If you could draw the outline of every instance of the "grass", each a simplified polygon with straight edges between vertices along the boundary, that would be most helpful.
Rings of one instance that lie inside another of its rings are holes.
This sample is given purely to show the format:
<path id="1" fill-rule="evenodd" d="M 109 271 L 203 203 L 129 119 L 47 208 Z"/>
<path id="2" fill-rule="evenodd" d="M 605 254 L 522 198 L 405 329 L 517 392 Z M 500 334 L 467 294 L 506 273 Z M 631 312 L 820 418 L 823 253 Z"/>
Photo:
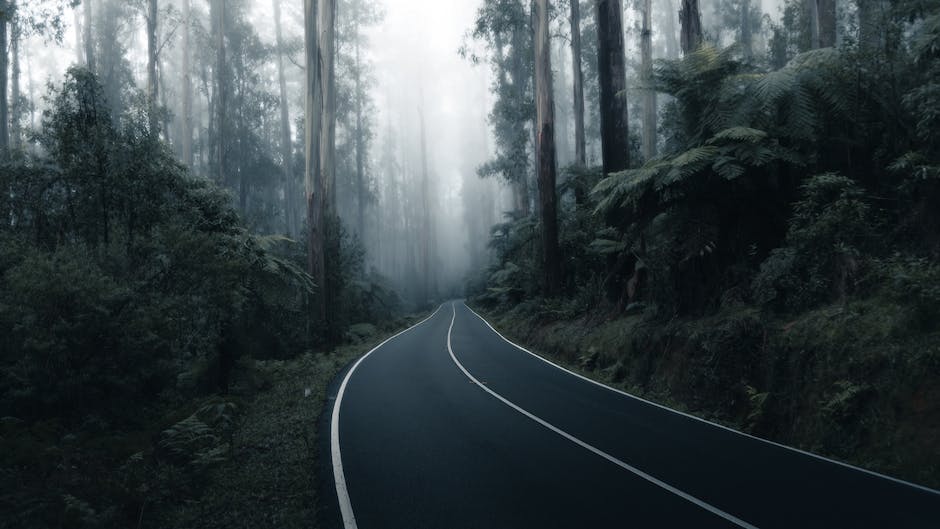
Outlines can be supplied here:
<path id="1" fill-rule="evenodd" d="M 392 332 L 382 333 L 372 329 L 359 328 L 356 336 L 360 344 L 341 347 L 328 354 L 306 354 L 294 360 L 255 362 L 255 372 L 261 380 L 262 388 L 246 406 L 238 428 L 234 431 L 231 456 L 212 470 L 201 497 L 187 502 L 167 511 L 159 525 L 169 527 L 197 527 L 211 529 L 274 527 L 285 529 L 318 527 L 318 471 L 319 443 L 318 420 L 327 402 L 329 385 L 336 375 L 348 364 L 383 341 Z M 413 324 L 418 318 L 410 318 L 397 323 L 400 328 Z"/>

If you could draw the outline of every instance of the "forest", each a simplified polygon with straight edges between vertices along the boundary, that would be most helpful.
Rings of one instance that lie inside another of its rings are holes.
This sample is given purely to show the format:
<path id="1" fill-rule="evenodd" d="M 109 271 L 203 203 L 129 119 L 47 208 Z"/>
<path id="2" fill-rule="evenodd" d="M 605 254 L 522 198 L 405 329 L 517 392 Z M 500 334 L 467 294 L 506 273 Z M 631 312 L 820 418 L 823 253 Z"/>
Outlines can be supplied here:
<path id="1" fill-rule="evenodd" d="M 940 140 L 940 3 L 931 0 L 40 0 L 0 1 L 0 527 L 317 527 L 322 490 L 317 420 L 334 376 L 373 346 L 452 299 L 464 299 L 512 337 L 584 376 L 742 431 L 929 487 L 940 487 Z"/>

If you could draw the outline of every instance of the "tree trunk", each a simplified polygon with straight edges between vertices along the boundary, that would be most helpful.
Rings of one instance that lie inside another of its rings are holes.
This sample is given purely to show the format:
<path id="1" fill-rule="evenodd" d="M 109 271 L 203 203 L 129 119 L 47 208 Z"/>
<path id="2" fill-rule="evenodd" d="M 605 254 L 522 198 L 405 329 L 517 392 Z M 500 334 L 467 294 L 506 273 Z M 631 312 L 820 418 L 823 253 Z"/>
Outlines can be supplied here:
<path id="1" fill-rule="evenodd" d="M 9 118 L 8 95 L 8 70 L 9 60 L 8 37 L 8 26 L 10 14 L 9 7 L 6 1 L 0 0 L 0 157 L 6 157 L 9 146 Z"/>
<path id="2" fill-rule="evenodd" d="M 806 0 L 805 8 L 808 12 L 808 16 L 810 23 L 810 45 L 811 49 L 818 49 L 820 46 L 819 23 L 818 0 Z"/>
<path id="3" fill-rule="evenodd" d="M 741 26 L 740 30 L 742 51 L 745 59 L 749 60 L 753 57 L 752 32 L 750 22 L 750 4 L 751 0 L 741 0 Z"/>
<path id="4" fill-rule="evenodd" d="M 531 74 L 527 71 L 524 53 L 526 37 L 524 33 L 526 25 L 513 29 L 511 40 L 511 69 L 513 93 L 513 98 L 518 102 L 524 101 L 527 96 L 527 85 L 531 79 Z M 529 194 L 527 162 L 519 162 L 512 180 L 516 201 L 516 209 L 523 217 L 528 217 L 531 213 Z M 518 118 L 513 126 L 515 127 L 513 136 L 519 145 L 527 145 L 528 141 L 525 123 L 526 119 Z"/>
<path id="5" fill-rule="evenodd" d="M 321 85 L 322 103 L 320 142 L 320 168 L 324 198 L 325 211 L 328 216 L 332 216 L 335 205 L 335 141 L 336 119 L 335 62 L 335 34 L 336 0 L 320 0 L 318 29 L 319 61 L 321 69 L 319 80 Z"/>
<path id="6" fill-rule="evenodd" d="M 148 0 L 147 28 L 148 50 L 148 64 L 147 68 L 148 76 L 148 106 L 150 133 L 155 136 L 159 136 L 157 118 L 157 107 L 159 95 L 158 93 L 159 87 L 157 76 L 157 34 L 158 0 Z"/>
<path id="7" fill-rule="evenodd" d="M 94 25 L 92 0 L 82 0 L 83 4 L 84 20 L 84 35 L 83 39 L 85 51 L 85 64 L 86 68 L 93 72 L 96 72 L 95 50 L 95 42 L 93 36 L 93 27 Z"/>
<path id="8" fill-rule="evenodd" d="M 573 64 L 573 80 L 576 163 L 582 167 L 586 165 L 586 138 L 585 134 L 584 99 L 581 38 L 580 0 L 570 0 L 571 10 L 571 41 Z"/>
<path id="9" fill-rule="evenodd" d="M 281 20 L 280 0 L 272 0 L 274 17 L 277 51 L 277 59 L 280 105 L 280 141 L 283 175 L 284 208 L 285 222 L 285 232 L 290 235 L 295 234 L 293 205 L 294 193 L 293 187 L 292 154 L 292 143 L 289 113 L 289 105 L 284 67 L 284 47 Z"/>
<path id="10" fill-rule="evenodd" d="M 225 0 L 215 0 L 216 13 L 214 15 L 217 34 L 215 35 L 216 39 L 216 105 L 217 115 L 216 122 L 218 177 L 218 184 L 223 186 L 226 182 L 226 143 L 227 139 L 226 132 L 227 100 L 226 69 L 225 30 Z"/>
<path id="11" fill-rule="evenodd" d="M 681 8 L 679 13 L 681 26 L 680 44 L 683 53 L 688 54 L 698 49 L 702 43 L 702 32 L 701 17 L 698 0 L 681 0 Z"/>
<path id="12" fill-rule="evenodd" d="M 549 31 L 550 21 L 549 0 L 538 0 L 536 12 L 535 67 L 536 77 L 535 82 L 538 138 L 537 151 L 540 227 L 541 227 L 543 276 L 545 294 L 550 296 L 558 294 L 561 285 L 560 252 L 558 240 L 556 189 L 556 151 L 554 133 L 554 107 L 552 81 L 550 36 Z"/>
<path id="13" fill-rule="evenodd" d="M 182 0 L 182 80 L 182 103 L 183 109 L 181 143 L 181 156 L 183 164 L 190 169 L 194 167 L 193 146 L 193 97 L 191 51 L 191 23 L 192 19 L 191 6 L 191 0 Z"/>
<path id="14" fill-rule="evenodd" d="M 81 66 L 84 62 L 82 36 L 83 38 L 83 23 L 81 17 L 81 13 L 77 7 L 73 9 L 73 21 L 75 34 L 74 49 L 76 66 Z"/>
<path id="15" fill-rule="evenodd" d="M 20 149 L 22 145 L 21 123 L 22 113 L 20 86 L 21 69 L 20 66 L 20 44 L 22 35 L 22 31 L 17 17 L 14 16 L 11 22 L 11 36 L 10 34 L 12 64 L 11 75 L 11 145 L 13 149 Z M 16 13 L 16 1 L 11 1 L 11 12 Z"/>
<path id="16" fill-rule="evenodd" d="M 641 78 L 644 85 L 643 128 L 642 148 L 644 160 L 650 160 L 656 156 L 657 142 L 657 101 L 656 92 L 653 88 L 652 31 L 651 21 L 652 13 L 652 0 L 644 0 L 643 5 L 641 36 Z"/>
<path id="17" fill-rule="evenodd" d="M 672 0 L 664 0 L 666 4 L 667 12 L 664 33 L 665 31 L 666 55 L 666 59 L 676 59 L 679 55 L 679 44 L 677 38 L 677 34 L 676 27 L 677 27 L 675 6 Z"/>
<path id="18" fill-rule="evenodd" d="M 359 29 L 359 19 L 361 15 L 359 11 L 361 0 L 356 0 L 354 4 L 355 10 L 353 17 L 353 36 L 355 57 L 354 78 L 356 125 L 355 123 L 356 167 L 357 213 L 357 230 L 360 240 L 364 241 L 365 231 L 365 210 L 367 198 L 367 189 L 365 173 L 365 140 L 363 126 L 364 122 L 363 109 L 363 100 L 361 51 Z"/>
<path id="19" fill-rule="evenodd" d="M 422 284 L 422 291 L 420 296 L 423 304 L 430 302 L 431 292 L 430 254 L 431 234 L 430 180 L 428 165 L 425 118 L 422 110 L 419 106 L 421 152 L 422 160 L 421 187 L 421 234 L 420 248 L 421 256 L 420 273 Z"/>
<path id="20" fill-rule="evenodd" d="M 319 165 L 320 161 L 320 139 L 322 104 L 323 100 L 321 91 L 318 34 L 318 0 L 305 0 L 304 20 L 305 24 L 305 59 L 306 78 L 305 101 L 305 190 L 307 209 L 308 239 L 308 271 L 321 291 L 326 287 L 324 248 L 324 196 Z M 326 317 L 326 298 L 322 295 L 318 295 L 314 316 L 318 321 L 324 321 Z"/>
<path id="21" fill-rule="evenodd" d="M 816 4 L 817 27 L 818 41 L 819 47 L 835 47 L 837 38 L 836 11 L 836 0 L 815 0 Z"/>
<path id="22" fill-rule="evenodd" d="M 624 47 L 624 34 L 622 20 L 623 11 L 620 0 L 596 0 L 595 11 L 598 39 L 598 65 L 600 92 L 600 111 L 603 169 L 605 174 L 619 172 L 627 169 L 630 164 L 628 125 L 628 109 L 626 95 L 626 77 Z"/>

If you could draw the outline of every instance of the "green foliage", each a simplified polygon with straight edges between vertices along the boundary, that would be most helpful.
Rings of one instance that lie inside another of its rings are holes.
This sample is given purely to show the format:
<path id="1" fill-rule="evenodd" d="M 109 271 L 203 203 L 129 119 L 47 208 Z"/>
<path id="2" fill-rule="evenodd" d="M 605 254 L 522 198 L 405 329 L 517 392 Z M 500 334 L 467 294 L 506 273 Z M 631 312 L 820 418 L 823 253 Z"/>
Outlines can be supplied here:
<path id="1" fill-rule="evenodd" d="M 863 191 L 852 179 L 836 174 L 824 174 L 812 177 L 803 187 L 803 199 L 797 202 L 786 238 L 787 247 L 775 250 L 761 266 L 761 270 L 754 280 L 755 299 L 760 303 L 796 310 L 807 308 L 832 299 L 843 299 L 853 291 L 862 274 L 863 263 L 878 249 L 879 219 L 866 200 Z"/>

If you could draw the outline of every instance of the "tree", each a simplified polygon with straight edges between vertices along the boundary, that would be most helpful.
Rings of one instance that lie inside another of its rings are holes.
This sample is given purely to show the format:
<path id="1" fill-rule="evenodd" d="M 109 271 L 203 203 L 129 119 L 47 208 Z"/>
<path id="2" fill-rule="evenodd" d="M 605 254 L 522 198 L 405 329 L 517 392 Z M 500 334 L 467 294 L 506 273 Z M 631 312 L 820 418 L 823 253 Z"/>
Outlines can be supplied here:
<path id="1" fill-rule="evenodd" d="M 318 23 L 319 17 L 317 0 L 305 0 L 304 10 L 305 60 L 306 77 L 305 88 L 305 190 L 307 209 L 308 247 L 308 272 L 322 292 L 326 285 L 325 280 L 324 233 L 325 226 L 324 217 L 325 199 L 320 168 L 321 117 L 323 96 L 320 80 L 320 53 L 318 39 Z M 317 301 L 314 316 L 322 322 L 326 317 L 326 299 L 322 294 L 316 297 Z"/>
<path id="2" fill-rule="evenodd" d="M 0 157 L 6 156 L 10 144 L 9 123 L 8 88 L 9 60 L 8 37 L 8 26 L 14 15 L 11 4 L 4 0 L 0 0 Z"/>
<path id="3" fill-rule="evenodd" d="M 183 164 L 190 169 L 194 167 L 193 148 L 193 94 L 191 61 L 192 57 L 191 43 L 192 19 L 191 0 L 182 0 L 182 25 L 181 70 L 182 112 L 181 155 Z"/>
<path id="4" fill-rule="evenodd" d="M 814 17 L 812 33 L 814 39 L 813 48 L 835 47 L 836 43 L 836 0 L 808 0 L 813 6 L 813 13 Z"/>
<path id="5" fill-rule="evenodd" d="M 698 0 L 681 0 L 681 6 L 679 14 L 681 27 L 680 44 L 684 54 L 688 54 L 698 49 L 703 40 L 702 31 L 701 17 Z"/>
<path id="6" fill-rule="evenodd" d="M 221 185 L 225 185 L 227 178 L 226 165 L 228 108 L 227 95 L 228 91 L 226 69 L 226 56 L 225 33 L 226 27 L 225 0 L 213 0 L 210 6 L 210 15 L 214 32 L 216 59 L 215 66 L 215 89 L 213 94 L 215 101 L 215 132 L 217 172 L 217 182 Z"/>
<path id="7" fill-rule="evenodd" d="M 656 156 L 657 142 L 657 101 L 656 92 L 653 87 L 652 35 L 652 4 L 651 0 L 643 0 L 641 36 L 641 77 L 643 85 L 644 97 L 642 127 L 643 125 L 642 146 L 644 160 L 649 160 Z"/>
<path id="8" fill-rule="evenodd" d="M 527 128 L 535 115 L 531 93 L 534 71 L 530 18 L 521 0 L 486 0 L 478 11 L 476 20 L 471 33 L 472 38 L 484 42 L 489 52 L 488 57 L 493 75 L 492 91 L 496 99 L 488 118 L 494 134 L 496 151 L 494 157 L 478 169 L 478 174 L 484 177 L 497 176 L 512 186 L 515 212 L 526 218 L 530 213 L 528 176 L 529 172 L 529 143 L 534 137 Z M 465 46 L 460 52 L 475 63 L 482 61 Z"/>
<path id="9" fill-rule="evenodd" d="M 284 67 L 284 45 L 281 18 L 280 0 L 272 0 L 276 35 L 278 80 L 279 85 L 280 109 L 280 139 L 281 161 L 284 174 L 284 212 L 286 233 L 291 234 L 295 233 L 293 199 L 293 153 L 291 137 L 291 131 L 289 113 L 289 105 Z"/>
<path id="10" fill-rule="evenodd" d="M 628 125 L 628 109 L 626 95 L 626 76 L 624 46 L 624 35 L 622 19 L 623 13 L 621 0 L 595 0 L 595 14 L 598 36 L 598 66 L 600 89 L 600 110 L 603 169 L 606 174 L 622 171 L 628 168 L 630 164 Z"/>
<path id="11" fill-rule="evenodd" d="M 552 80 L 550 34 L 550 8 L 548 0 L 537 0 L 536 5 L 536 36 L 534 44 L 535 60 L 535 81 L 537 120 L 537 159 L 542 248 L 543 277 L 545 293 L 549 295 L 558 294 L 561 282 L 560 257 L 558 233 L 556 190 L 556 152 L 554 130 L 554 106 Z"/>
<path id="12" fill-rule="evenodd" d="M 580 0 L 570 0 L 571 45 L 573 62 L 572 68 L 573 74 L 573 92 L 574 106 L 576 163 L 582 166 L 586 165 L 586 146 L 584 108 L 584 89 L 582 64 Z"/>
<path id="13" fill-rule="evenodd" d="M 420 133 L 421 167 L 420 200 L 421 200 L 420 213 L 421 217 L 420 260 L 421 291 L 420 298 L 422 304 L 429 303 L 431 295 L 431 275 L 430 250 L 432 234 L 430 177 L 428 167 L 428 159 L 426 133 L 426 125 L 423 111 L 419 106 Z"/>
<path id="14" fill-rule="evenodd" d="M 159 135 L 157 123 L 158 116 L 157 115 L 158 93 L 159 87 L 157 75 L 157 57 L 158 53 L 157 44 L 158 0 L 148 0 L 147 7 L 148 8 L 146 17 L 148 50 L 148 64 L 147 68 L 148 76 L 148 105 L 150 132 L 153 135 Z"/>
<path id="15" fill-rule="evenodd" d="M 84 18 L 84 38 L 83 38 L 85 50 L 85 65 L 90 71 L 95 72 L 97 65 L 95 59 L 95 44 L 93 36 L 93 0 L 82 0 L 83 4 Z"/>

